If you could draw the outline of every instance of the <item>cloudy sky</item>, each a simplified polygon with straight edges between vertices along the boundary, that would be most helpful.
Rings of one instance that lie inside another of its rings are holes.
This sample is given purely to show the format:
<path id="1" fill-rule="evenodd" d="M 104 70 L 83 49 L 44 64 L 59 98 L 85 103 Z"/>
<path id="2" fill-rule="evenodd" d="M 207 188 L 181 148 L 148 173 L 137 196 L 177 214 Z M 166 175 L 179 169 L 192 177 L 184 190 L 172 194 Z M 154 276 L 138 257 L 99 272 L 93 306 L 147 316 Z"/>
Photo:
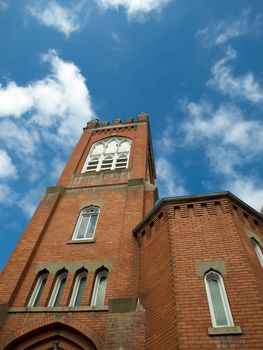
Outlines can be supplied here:
<path id="1" fill-rule="evenodd" d="M 84 126 L 88 120 L 97 117 L 102 121 L 135 116 L 144 111 L 150 115 L 160 197 L 229 190 L 259 211 L 263 203 L 263 123 L 263 4 L 262 0 L 97 0 L 9 0 L 0 0 L 0 217 L 1 221 L 0 242 L 0 271 L 4 265 L 25 227 L 46 187 L 54 184 Z"/>

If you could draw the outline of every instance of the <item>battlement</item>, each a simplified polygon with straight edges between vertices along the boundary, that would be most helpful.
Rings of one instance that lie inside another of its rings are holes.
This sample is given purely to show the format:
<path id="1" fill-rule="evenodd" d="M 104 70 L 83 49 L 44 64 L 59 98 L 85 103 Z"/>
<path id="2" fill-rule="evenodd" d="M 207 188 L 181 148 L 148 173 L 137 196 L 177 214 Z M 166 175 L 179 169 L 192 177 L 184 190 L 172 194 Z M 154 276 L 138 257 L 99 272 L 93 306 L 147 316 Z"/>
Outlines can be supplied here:
<path id="1" fill-rule="evenodd" d="M 86 126 L 86 127 L 83 128 L 83 130 L 91 129 L 95 129 L 109 127 L 123 126 L 129 124 L 140 123 L 144 123 L 149 121 L 149 117 L 146 113 L 142 112 L 135 119 L 132 117 L 126 118 L 122 123 L 121 119 L 114 119 L 111 124 L 109 121 L 104 121 L 100 122 L 99 119 L 94 119 L 88 122 Z"/>

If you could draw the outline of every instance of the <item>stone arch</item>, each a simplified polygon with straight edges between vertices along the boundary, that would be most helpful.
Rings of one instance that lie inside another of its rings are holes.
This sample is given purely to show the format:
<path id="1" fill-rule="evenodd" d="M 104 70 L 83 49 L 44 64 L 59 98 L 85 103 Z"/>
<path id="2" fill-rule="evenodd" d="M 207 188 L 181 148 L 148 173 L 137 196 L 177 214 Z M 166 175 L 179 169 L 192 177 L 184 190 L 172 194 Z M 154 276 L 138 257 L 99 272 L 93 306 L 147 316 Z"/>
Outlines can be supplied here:
<path id="1" fill-rule="evenodd" d="M 54 349 L 54 341 L 58 341 L 58 350 L 101 350 L 103 345 L 103 338 L 99 335 L 94 330 L 83 323 L 66 316 L 62 317 L 58 320 L 57 316 L 51 316 L 30 324 L 17 330 L 13 335 L 8 338 L 3 345 L 2 350 L 21 350 L 28 349 L 41 350 Z"/>

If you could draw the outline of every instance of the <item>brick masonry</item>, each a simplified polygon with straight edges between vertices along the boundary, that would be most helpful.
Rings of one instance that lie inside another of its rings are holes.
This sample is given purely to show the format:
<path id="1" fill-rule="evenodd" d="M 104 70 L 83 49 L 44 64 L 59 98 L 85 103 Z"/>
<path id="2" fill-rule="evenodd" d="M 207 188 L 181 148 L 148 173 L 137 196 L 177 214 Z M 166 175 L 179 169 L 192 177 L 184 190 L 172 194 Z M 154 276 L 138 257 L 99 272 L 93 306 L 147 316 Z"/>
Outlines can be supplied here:
<path id="1" fill-rule="evenodd" d="M 263 272 L 251 241 L 253 237 L 262 243 L 263 217 L 229 193 L 191 197 L 179 197 L 163 200 L 155 207 L 155 202 L 158 196 L 155 184 L 154 161 L 147 115 L 141 114 L 135 122 L 130 118 L 123 122 L 117 119 L 113 123 L 92 121 L 88 123 L 56 185 L 48 189 L 0 277 L 0 350 L 19 350 L 30 348 L 38 350 L 51 348 L 54 341 L 58 340 L 60 349 L 142 350 L 254 349 L 263 349 Z M 132 140 L 128 169 L 122 169 L 82 174 L 81 169 L 94 142 L 112 136 L 127 137 Z M 204 282 L 204 273 L 211 268 L 222 274 L 236 327 L 218 330 L 212 327 Z M 92 204 L 101 208 L 93 241 L 72 241 L 72 235 L 81 209 Z M 103 266 L 109 273 L 104 306 L 90 306 L 96 273 Z M 89 272 L 81 307 L 69 307 L 76 274 L 82 268 Z M 65 269 L 68 275 L 60 306 L 49 308 L 48 303 L 55 281 L 57 272 Z M 38 306 L 33 308 L 26 307 L 34 288 L 37 274 L 44 269 L 49 271 L 48 279 Z M 150 172 L 150 183 L 147 177 L 147 165 Z"/>

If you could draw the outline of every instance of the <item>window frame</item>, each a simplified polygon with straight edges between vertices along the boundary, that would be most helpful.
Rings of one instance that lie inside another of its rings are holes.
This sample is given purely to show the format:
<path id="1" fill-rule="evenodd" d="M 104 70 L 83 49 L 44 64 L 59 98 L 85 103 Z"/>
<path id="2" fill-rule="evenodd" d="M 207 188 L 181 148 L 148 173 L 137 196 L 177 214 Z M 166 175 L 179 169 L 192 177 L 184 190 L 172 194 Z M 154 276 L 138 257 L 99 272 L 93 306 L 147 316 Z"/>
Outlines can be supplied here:
<path id="1" fill-rule="evenodd" d="M 127 169 L 128 167 L 131 150 L 132 140 L 126 137 L 108 137 L 110 138 L 103 139 L 98 141 L 93 144 L 81 170 L 81 173 L 86 173 L 95 171 L 96 172 L 107 170 L 123 169 Z M 125 155 L 127 160 L 125 164 L 121 164 L 122 166 L 118 166 L 116 167 L 118 159 L 121 155 Z M 108 145 L 114 141 L 117 143 L 115 152 L 108 152 Z M 110 163 L 110 167 L 102 169 L 106 163 L 104 161 L 110 157 L 112 160 Z M 129 149 L 126 151 L 121 149 L 121 147 L 124 142 L 127 142 L 129 145 Z M 102 153 L 93 153 L 95 148 L 100 145 L 102 145 Z M 90 162 L 93 161 L 94 163 L 94 158 L 97 158 L 98 160 L 96 168 L 94 170 L 94 165 L 90 167 Z"/>
<path id="2" fill-rule="evenodd" d="M 254 247 L 255 252 L 260 263 L 262 268 L 263 268 L 263 255 L 261 246 L 257 240 L 253 237 L 252 236 L 251 240 Z"/>
<path id="3" fill-rule="evenodd" d="M 65 278 L 66 279 L 65 283 L 66 283 L 68 274 L 68 271 L 63 271 L 57 275 L 55 283 L 49 300 L 48 306 L 51 307 L 56 307 L 60 305 L 55 305 L 56 299 L 61 287 L 62 280 Z M 62 292 L 63 294 L 64 286 L 63 288 Z M 59 301 L 60 303 L 60 300 Z"/>
<path id="4" fill-rule="evenodd" d="M 104 305 L 105 298 L 107 285 L 108 281 L 108 271 L 106 270 L 102 270 L 96 274 L 96 277 L 93 289 L 93 291 L 90 305 L 92 306 L 103 305 Z M 104 292 L 103 304 L 98 304 L 97 302 L 98 294 L 100 283 L 100 281 L 102 277 L 106 277 L 106 284 Z"/>
<path id="5" fill-rule="evenodd" d="M 234 327 L 234 323 L 229 303 L 223 279 L 220 273 L 217 272 L 213 270 L 209 270 L 211 271 L 206 272 L 204 276 L 204 279 L 206 291 L 208 302 L 211 318 L 213 327 L 216 328 L 230 327 Z M 218 284 L 224 310 L 225 316 L 226 316 L 227 324 L 223 325 L 217 325 L 215 310 L 212 298 L 209 284 L 209 280 L 214 279 L 215 278 L 218 282 Z"/>
<path id="6" fill-rule="evenodd" d="M 87 270 L 83 270 L 83 271 L 77 273 L 73 289 L 70 301 L 69 306 L 75 307 L 76 306 L 81 306 L 75 304 L 76 302 L 77 297 L 80 285 L 81 279 L 84 277 L 86 277 L 85 287 L 86 285 L 88 276 L 88 272 Z"/>
<path id="7" fill-rule="evenodd" d="M 48 271 L 44 271 L 39 274 L 38 275 L 37 280 L 32 293 L 30 297 L 29 301 L 27 305 L 29 307 L 35 307 L 38 305 L 35 303 L 40 293 L 40 297 L 41 299 L 41 295 L 45 286 L 45 285 L 43 287 L 43 284 L 44 280 L 46 284 L 47 278 L 48 280 L 49 273 Z"/>
<path id="8" fill-rule="evenodd" d="M 100 209 L 98 206 L 94 206 L 92 205 L 82 209 L 79 214 L 72 236 L 72 240 L 77 241 L 84 241 L 82 240 L 88 241 L 92 241 L 94 238 L 97 226 L 100 213 Z M 89 215 L 89 218 L 86 229 L 88 229 L 89 225 L 92 215 L 92 210 L 96 210 L 95 212 L 97 215 L 97 217 L 93 232 L 91 237 L 86 237 L 88 233 L 86 230 L 83 238 L 78 238 L 79 231 L 82 223 L 83 218 L 85 215 L 85 214 Z"/>

